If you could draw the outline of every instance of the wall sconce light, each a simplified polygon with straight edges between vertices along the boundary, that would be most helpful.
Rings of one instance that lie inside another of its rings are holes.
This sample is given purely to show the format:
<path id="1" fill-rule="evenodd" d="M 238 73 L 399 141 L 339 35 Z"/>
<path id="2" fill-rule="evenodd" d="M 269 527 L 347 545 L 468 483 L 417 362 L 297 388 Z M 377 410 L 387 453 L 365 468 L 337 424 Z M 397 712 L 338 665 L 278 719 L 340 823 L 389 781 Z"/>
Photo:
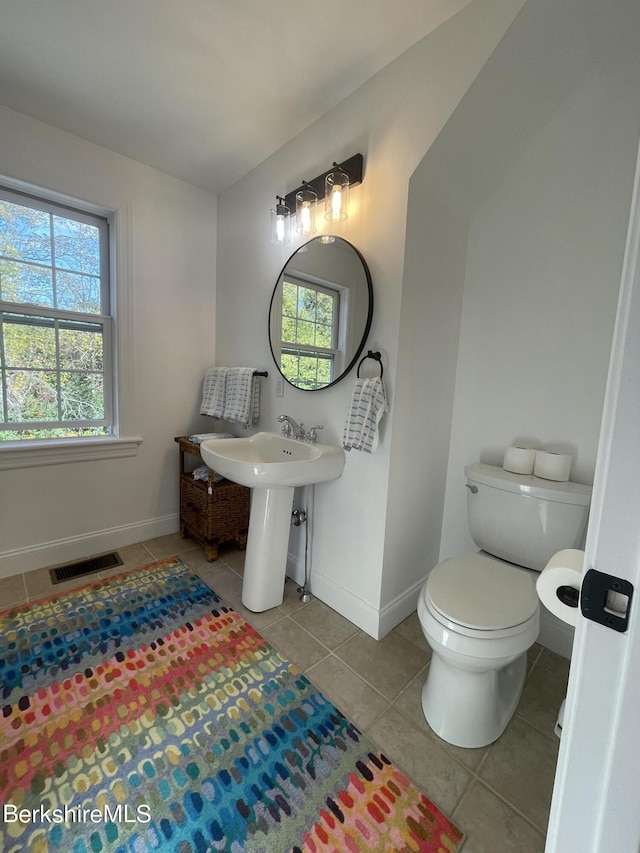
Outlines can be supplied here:
<path id="1" fill-rule="evenodd" d="M 277 196 L 278 203 L 271 213 L 271 226 L 272 241 L 278 243 L 290 242 L 285 236 L 281 239 L 273 234 L 287 234 L 285 222 L 290 225 L 290 219 L 295 209 L 296 231 L 303 235 L 310 235 L 317 231 L 315 220 L 317 203 L 325 199 L 325 219 L 331 222 L 340 222 L 348 219 L 348 205 L 349 189 L 363 181 L 363 154 L 356 154 L 340 164 L 334 162 L 332 168 L 310 181 L 303 181 L 301 186 L 287 194 L 284 198 Z"/>
<path id="2" fill-rule="evenodd" d="M 291 210 L 286 206 L 284 197 L 276 196 L 277 203 L 271 210 L 271 242 L 278 244 L 288 244 L 291 240 L 291 220 L 290 218 Z"/>

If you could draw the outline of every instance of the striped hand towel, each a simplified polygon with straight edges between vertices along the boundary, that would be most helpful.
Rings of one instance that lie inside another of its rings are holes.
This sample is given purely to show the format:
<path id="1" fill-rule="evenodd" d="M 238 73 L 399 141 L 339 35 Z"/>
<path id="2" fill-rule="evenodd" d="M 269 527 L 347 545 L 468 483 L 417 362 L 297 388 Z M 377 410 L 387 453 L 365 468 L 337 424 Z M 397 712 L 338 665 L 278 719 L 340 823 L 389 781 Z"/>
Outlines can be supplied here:
<path id="1" fill-rule="evenodd" d="M 357 379 L 354 385 L 351 403 L 343 433 L 343 448 L 348 451 L 353 449 L 370 453 L 376 450 L 378 443 L 378 428 L 380 420 L 383 414 L 389 411 L 383 381 L 379 376 L 374 378 Z"/>
<path id="2" fill-rule="evenodd" d="M 200 414 L 211 416 L 215 418 L 222 418 L 224 413 L 225 400 L 226 394 L 226 380 L 228 368 L 221 367 L 219 368 L 210 368 L 207 372 L 203 384 L 203 395 L 200 410 Z"/>
<path id="3" fill-rule="evenodd" d="M 228 368 L 226 384 L 226 396 L 223 419 L 229 422 L 239 423 L 246 427 L 257 424 L 259 419 L 260 401 L 260 386 L 259 381 L 255 376 L 256 368 Z"/>

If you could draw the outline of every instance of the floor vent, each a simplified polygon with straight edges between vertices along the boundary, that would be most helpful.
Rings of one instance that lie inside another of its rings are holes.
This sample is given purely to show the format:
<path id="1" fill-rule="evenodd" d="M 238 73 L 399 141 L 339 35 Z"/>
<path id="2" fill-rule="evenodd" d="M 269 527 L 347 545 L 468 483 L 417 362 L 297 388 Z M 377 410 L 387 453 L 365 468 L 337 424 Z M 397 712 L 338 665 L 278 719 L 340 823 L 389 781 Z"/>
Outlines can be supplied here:
<path id="1" fill-rule="evenodd" d="M 55 568 L 50 569 L 51 582 L 54 584 L 115 567 L 123 565 L 123 561 L 117 552 L 111 552 L 89 558 L 79 561 Z"/>

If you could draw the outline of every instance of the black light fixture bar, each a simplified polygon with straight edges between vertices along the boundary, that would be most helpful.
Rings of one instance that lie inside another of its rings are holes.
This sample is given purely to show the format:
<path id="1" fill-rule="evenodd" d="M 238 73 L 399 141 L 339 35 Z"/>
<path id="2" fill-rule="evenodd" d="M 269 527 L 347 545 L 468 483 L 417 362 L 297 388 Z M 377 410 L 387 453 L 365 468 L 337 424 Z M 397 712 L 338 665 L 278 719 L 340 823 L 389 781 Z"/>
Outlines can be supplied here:
<path id="1" fill-rule="evenodd" d="M 358 153 L 347 160 L 334 165 L 329 169 L 317 177 L 310 181 L 304 181 L 302 185 L 294 190 L 288 193 L 285 198 L 285 203 L 288 209 L 294 213 L 296 208 L 296 194 L 307 187 L 313 190 L 317 196 L 318 202 L 325 198 L 325 179 L 327 175 L 334 171 L 337 164 L 348 175 L 351 187 L 361 183 L 363 175 L 363 155 Z"/>

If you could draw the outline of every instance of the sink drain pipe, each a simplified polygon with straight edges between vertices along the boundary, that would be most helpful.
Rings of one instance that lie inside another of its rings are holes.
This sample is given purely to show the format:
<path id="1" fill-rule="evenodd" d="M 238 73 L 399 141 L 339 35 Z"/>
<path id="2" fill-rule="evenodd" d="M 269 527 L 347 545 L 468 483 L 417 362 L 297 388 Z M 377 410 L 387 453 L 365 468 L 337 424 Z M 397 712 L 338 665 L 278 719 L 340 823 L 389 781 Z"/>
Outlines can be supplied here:
<path id="1" fill-rule="evenodd" d="M 312 528 L 314 493 L 314 484 L 309 484 L 305 486 L 305 509 L 301 510 L 297 509 L 292 512 L 292 525 L 299 526 L 306 522 L 305 535 L 305 555 L 304 559 L 305 577 L 303 585 L 298 587 L 297 590 L 300 595 L 300 600 L 304 603 L 309 602 L 312 597 L 310 589 L 311 556 L 312 538 Z"/>

